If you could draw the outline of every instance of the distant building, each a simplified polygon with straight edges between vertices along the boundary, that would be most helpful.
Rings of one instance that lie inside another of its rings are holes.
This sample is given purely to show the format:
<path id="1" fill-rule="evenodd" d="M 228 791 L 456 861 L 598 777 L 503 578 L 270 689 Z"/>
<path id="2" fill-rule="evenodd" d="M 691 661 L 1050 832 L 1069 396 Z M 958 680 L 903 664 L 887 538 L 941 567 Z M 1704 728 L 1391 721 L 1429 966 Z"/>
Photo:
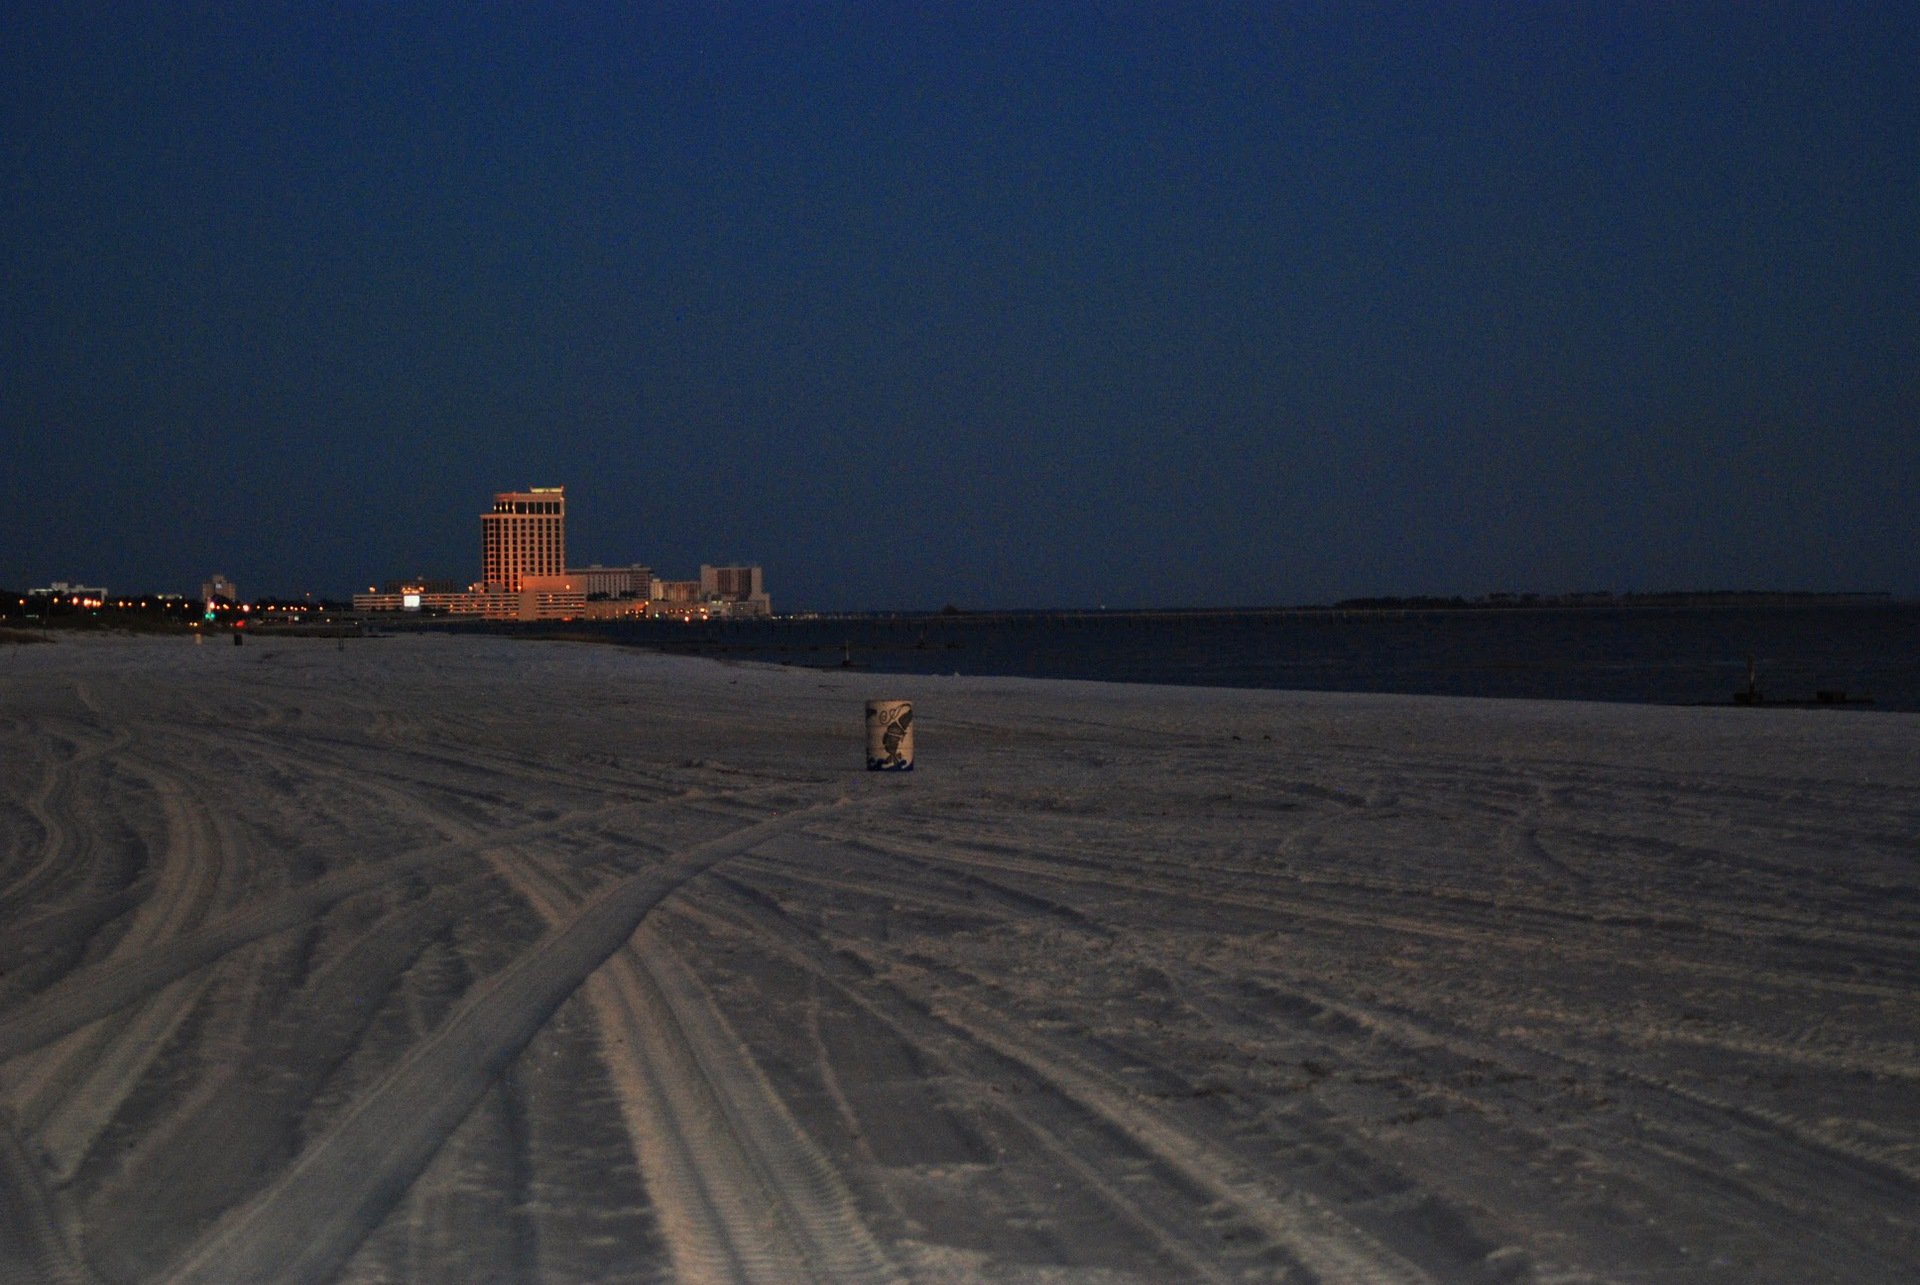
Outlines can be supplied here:
<path id="1" fill-rule="evenodd" d="M 370 591 L 353 595 L 353 609 L 360 612 L 420 612 L 429 614 L 476 615 L 491 619 L 528 621 L 577 618 L 586 614 L 585 596 L 562 577 L 523 577 L 521 589 L 513 590 L 478 584 L 467 590 L 453 593 L 422 592 L 403 584 L 399 592 Z"/>
<path id="2" fill-rule="evenodd" d="M 79 605 L 88 604 L 98 606 L 104 603 L 109 594 L 106 587 L 92 587 L 64 581 L 54 581 L 46 588 L 34 588 L 27 590 L 28 596 L 70 600 Z"/>
<path id="3" fill-rule="evenodd" d="M 727 604 L 726 615 L 770 615 L 770 601 L 764 587 L 762 566 L 755 565 L 719 566 L 701 565 L 701 597 L 711 603 Z"/>
<path id="4" fill-rule="evenodd" d="M 762 569 L 758 565 L 718 567 L 703 564 L 700 580 L 678 580 L 652 579 L 648 615 L 684 620 L 736 619 L 770 616 L 770 600 L 764 589 Z"/>
<path id="5" fill-rule="evenodd" d="M 384 590 L 354 595 L 354 608 L 360 611 L 419 611 L 523 621 L 573 618 L 584 614 L 585 592 L 565 574 L 564 487 L 495 493 L 491 510 L 482 515 L 482 580 L 463 590 L 446 581 L 417 580 L 389 582 Z"/>
<path id="6" fill-rule="evenodd" d="M 652 568 L 641 563 L 623 567 L 604 567 L 597 563 L 585 568 L 569 568 L 565 573 L 567 579 L 573 582 L 590 598 L 601 595 L 611 598 L 631 598 L 646 599 L 651 595 Z"/>
<path id="7" fill-rule="evenodd" d="M 604 619 L 657 615 L 691 620 L 769 615 L 770 607 L 760 566 L 702 566 L 699 580 L 665 581 L 655 578 L 649 565 L 565 567 L 565 488 L 553 487 L 495 494 L 491 511 L 482 515 L 482 580 L 463 589 L 449 582 L 418 578 L 393 582 L 352 597 L 355 611 L 417 611 L 513 620 Z"/>
<path id="8" fill-rule="evenodd" d="M 449 581 L 417 578 L 411 580 L 389 581 L 378 590 L 370 588 L 366 593 L 353 595 L 353 603 L 355 611 L 408 611 L 442 614 L 457 612 L 470 592 Z"/>
<path id="9" fill-rule="evenodd" d="M 653 605 L 646 597 L 626 597 L 622 598 L 589 599 L 584 602 L 578 614 L 578 618 L 592 620 L 633 619 L 644 618 L 654 614 Z"/>
<path id="10" fill-rule="evenodd" d="M 454 596 L 450 605 L 452 614 L 478 615 L 489 619 L 529 621 L 574 619 L 585 615 L 585 596 L 561 576 L 542 577 L 522 576 L 520 590 L 509 590 L 491 585 L 479 586 L 465 594 Z"/>
<path id="11" fill-rule="evenodd" d="M 235 584 L 222 573 L 215 573 L 201 587 L 201 601 L 211 603 L 217 600 L 223 600 L 231 604 L 240 603 L 240 592 Z"/>
<path id="12" fill-rule="evenodd" d="M 564 487 L 553 487 L 495 494 L 492 510 L 483 515 L 483 583 L 491 589 L 519 592 L 529 577 L 561 581 L 565 576 L 564 515 Z"/>
<path id="13" fill-rule="evenodd" d="M 702 583 L 697 580 L 672 581 L 655 578 L 651 581 L 649 597 L 656 602 L 680 605 L 699 603 L 702 596 Z"/>
<path id="14" fill-rule="evenodd" d="M 386 594 L 421 594 L 444 595 L 462 593 L 470 586 L 457 580 L 441 578 L 414 577 L 409 579 L 388 581 L 381 586 L 380 592 Z"/>

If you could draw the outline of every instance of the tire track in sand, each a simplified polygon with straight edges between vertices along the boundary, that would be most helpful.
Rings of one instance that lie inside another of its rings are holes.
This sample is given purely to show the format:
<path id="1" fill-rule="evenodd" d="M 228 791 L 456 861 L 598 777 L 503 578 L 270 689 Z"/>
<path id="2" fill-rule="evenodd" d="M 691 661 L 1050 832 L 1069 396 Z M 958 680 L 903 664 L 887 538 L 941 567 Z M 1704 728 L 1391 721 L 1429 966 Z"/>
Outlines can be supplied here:
<path id="1" fill-rule="evenodd" d="M 1240 1213 L 1321 1279 L 1355 1283 L 1426 1282 L 1429 1275 L 1305 1190 L 1287 1187 L 1271 1174 L 1253 1168 L 1210 1139 L 1189 1131 L 1172 1115 L 1041 1036 L 1017 1026 L 971 998 L 944 989 L 928 996 L 930 1012 L 1008 1059 L 1020 1063 L 1063 1094 L 1102 1117 L 1201 1189 Z"/>
<path id="2" fill-rule="evenodd" d="M 789 1114 L 699 982 L 678 958 L 643 928 L 582 989 L 601 1033 L 601 1058 L 620 1091 L 620 1108 L 679 1279 L 781 1282 L 802 1279 L 839 1282 L 895 1280 L 898 1272 L 859 1218 L 852 1196 L 829 1162 Z M 496 861 L 497 872 L 550 924 L 562 920 L 577 897 L 554 870 Z"/>
<path id="3" fill-rule="evenodd" d="M 979 851 L 955 844 L 943 850 L 934 844 L 889 836 L 883 840 L 868 837 L 866 845 L 982 871 L 1001 878 L 1028 876 L 1061 886 L 1127 890 L 1151 899 L 1167 899 L 1253 911 L 1278 922 L 1320 923 L 1373 933 L 1385 932 L 1508 949 L 1524 945 L 1562 957 L 1608 962 L 1618 960 L 1617 922 L 1606 915 L 1576 914 L 1503 895 L 1497 907 L 1507 917 L 1496 926 L 1487 917 L 1496 904 L 1490 896 L 1466 901 L 1428 898 L 1395 911 L 1367 905 L 1350 893 L 1365 886 L 1359 881 L 1291 880 L 1265 886 L 1240 879 L 1198 884 L 1188 872 L 1157 868 L 1161 864 L 1119 860 L 1104 865 L 1060 850 L 1019 854 Z M 1641 961 L 1744 984 L 1761 982 L 1788 990 L 1813 990 L 1870 998 L 1906 999 L 1911 987 L 1837 973 L 1784 972 L 1753 964 L 1725 962 L 1679 953 L 1688 943 L 1673 940 L 1712 932 L 1732 937 L 1734 929 L 1725 924 L 1641 913 L 1637 917 L 1666 936 L 1641 947 Z M 827 826 L 822 835 L 849 841 L 856 835 Z"/>
<path id="4" fill-rule="evenodd" d="M 410 1186 L 474 1104 L 564 1000 L 630 937 L 654 906 L 692 877 L 827 809 L 845 806 L 844 800 L 771 818 L 669 856 L 648 871 L 611 884 L 519 958 L 478 987 L 435 1032 L 359 1099 L 334 1128 L 311 1144 L 285 1173 L 259 1197 L 224 1218 L 191 1250 L 172 1278 L 181 1285 L 271 1279 L 293 1283 L 329 1280 Z"/>
<path id="5" fill-rule="evenodd" d="M 295 1150 L 306 1111 L 322 1085 L 351 1055 L 387 994 L 426 944 L 444 931 L 453 911 L 444 898 L 427 896 L 387 913 L 286 999 L 280 1010 L 249 1035 L 243 1054 L 209 1071 L 195 1086 L 187 1101 L 149 1134 L 114 1157 L 108 1176 L 81 1207 L 91 1232 L 87 1253 L 96 1270 L 108 1280 L 135 1281 L 185 1250 L 195 1236 L 235 1204 L 262 1188 Z"/>
<path id="6" fill-rule="evenodd" d="M 42 1170 L 19 1137 L 10 1115 L 0 1108 L 0 1191 L 7 1195 L 0 1203 L 0 1285 L 86 1285 L 90 1280 L 80 1256 L 63 1229 L 71 1220 L 62 1217 L 57 1198 L 44 1186 Z"/>
<path id="7" fill-rule="evenodd" d="M 762 899 L 755 889 L 723 876 L 674 908 L 679 917 L 707 931 L 744 934 L 775 955 L 791 961 L 860 1012 L 879 1023 L 929 1065 L 972 1083 L 1013 1084 L 1016 1090 L 972 1105 L 1004 1122 L 1034 1146 L 1044 1161 L 1069 1175 L 1111 1213 L 1116 1222 L 1158 1252 L 1162 1262 L 1183 1281 L 1227 1281 L 1234 1275 L 1217 1261 L 1218 1235 L 1190 1216 L 1189 1201 L 1168 1197 L 1164 1186 L 1145 1196 L 1126 1176 L 1137 1157 L 1113 1150 L 1110 1138 L 1057 1111 L 1043 1112 L 1031 1104 L 1048 1096 L 1045 1085 L 990 1050 L 969 1040 L 892 989 L 869 992 L 865 966 L 852 964 Z M 850 1122 L 858 1116 L 842 1094 L 837 1101 Z M 833 1078 L 833 1067 L 822 1061 L 822 1080 Z"/>
<path id="8" fill-rule="evenodd" d="M 671 955 L 638 950 L 637 937 L 591 976 L 582 990 L 599 1031 L 598 1056 L 618 1086 L 623 1120 L 680 1279 L 791 1281 L 804 1272 L 831 1281 L 892 1280 L 899 1275 L 854 1211 L 854 1202 L 834 1169 L 793 1120 L 697 982 Z M 493 873 L 551 927 L 563 924 L 587 896 L 586 875 L 561 859 L 536 859 L 527 848 L 507 853 L 496 846 L 484 854 Z M 450 839 L 477 839 L 484 829 L 465 814 L 430 804 L 389 783 L 360 780 L 330 766 L 322 774 L 426 817 Z M 677 802 L 677 813 L 710 812 L 717 821 L 739 822 L 739 796 L 772 788 L 764 785 L 716 796 L 695 793 L 651 801 L 655 807 Z"/>
<path id="9" fill-rule="evenodd" d="M 41 755 L 47 765 L 39 788 L 21 800 L 23 808 L 43 834 L 36 856 L 26 857 L 10 856 L 4 868 L 9 880 L 0 890 L 0 912 L 30 905 L 52 880 L 66 877 L 76 865 L 88 864 L 88 855 L 96 841 L 90 829 L 87 811 L 75 798 L 82 769 L 121 750 L 132 742 L 132 734 L 122 731 L 107 741 L 90 745 L 48 733 L 42 739 L 48 742 L 64 739 L 71 751 L 64 757 L 50 751 Z"/>
<path id="10" fill-rule="evenodd" d="M 159 987 L 125 1023 L 78 1031 L 8 1068 L 4 1082 L 15 1102 L 21 1122 L 32 1130 L 52 1172 L 62 1180 L 72 1176 L 91 1144 L 199 999 L 210 979 L 202 976 Z M 165 949 L 168 942 L 196 925 L 238 884 L 234 867 L 239 845 L 228 824 L 185 782 L 147 762 L 131 758 L 126 764 L 149 781 L 161 802 L 167 833 L 164 863 L 153 884 L 154 893 L 135 910 L 127 932 L 108 957 L 110 962 L 136 957 L 148 949 Z"/>
<path id="11" fill-rule="evenodd" d="M 846 961 L 746 887 L 726 878 L 702 883 L 688 910 L 745 932 L 839 990 L 842 995 L 900 1034 L 917 1051 L 982 1083 L 1002 1077 L 996 1063 L 1017 1067 L 1037 1084 L 1094 1117 L 1261 1234 L 1318 1279 L 1351 1283 L 1427 1282 L 1430 1275 L 1314 1195 L 1254 1169 L 1236 1155 L 1041 1035 L 943 987 L 903 986 L 918 970 L 893 961 L 863 960 L 867 976 L 885 975 L 885 991 L 878 996 L 853 981 Z M 1020 1111 L 1005 1099 L 1000 1104 L 1062 1165 L 1147 1236 L 1193 1280 L 1226 1274 L 1215 1260 L 1217 1241 L 1203 1242 L 1168 1203 L 1138 1200 L 1101 1175 L 1111 1165 L 1088 1136 L 1029 1107 Z M 847 942 L 854 958 L 863 958 L 858 944 Z"/>
<path id="12" fill-rule="evenodd" d="M 247 904 L 206 925 L 79 970 L 14 1009 L 0 1024 L 0 1062 L 22 1055 L 131 1004 L 240 947 L 271 934 L 309 922 L 340 901 L 432 865 L 492 848 L 649 810 L 653 804 L 623 801 L 521 826 L 430 845 L 355 866 Z"/>

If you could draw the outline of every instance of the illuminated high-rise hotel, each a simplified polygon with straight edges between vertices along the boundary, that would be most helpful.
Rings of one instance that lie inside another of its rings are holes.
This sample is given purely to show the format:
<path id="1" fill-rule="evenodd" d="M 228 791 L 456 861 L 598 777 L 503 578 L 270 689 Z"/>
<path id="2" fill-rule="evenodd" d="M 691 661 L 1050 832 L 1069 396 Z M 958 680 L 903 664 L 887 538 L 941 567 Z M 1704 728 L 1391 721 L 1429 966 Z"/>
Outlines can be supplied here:
<path id="1" fill-rule="evenodd" d="M 769 617 L 771 606 L 759 565 L 702 566 L 698 581 L 665 581 L 654 578 L 648 565 L 566 567 L 564 486 L 495 493 L 491 510 L 483 515 L 483 577 L 463 590 L 420 578 L 390 583 L 385 592 L 373 588 L 353 598 L 356 611 L 408 611 L 520 621 L 601 620 L 656 616 L 689 621 Z"/>
<path id="2" fill-rule="evenodd" d="M 564 487 L 553 487 L 495 494 L 492 511 L 483 515 L 483 579 L 486 585 L 514 592 L 530 587 L 524 583 L 530 578 L 561 577 L 565 575 L 564 520 Z"/>

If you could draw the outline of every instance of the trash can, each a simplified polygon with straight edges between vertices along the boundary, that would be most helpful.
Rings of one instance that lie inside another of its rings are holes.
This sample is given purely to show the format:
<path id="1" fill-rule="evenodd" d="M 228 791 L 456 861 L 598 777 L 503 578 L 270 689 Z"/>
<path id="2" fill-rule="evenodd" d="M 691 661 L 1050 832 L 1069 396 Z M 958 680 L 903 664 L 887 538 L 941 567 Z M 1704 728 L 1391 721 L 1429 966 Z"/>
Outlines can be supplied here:
<path id="1" fill-rule="evenodd" d="M 912 771 L 914 747 L 911 703 L 903 700 L 874 700 L 866 702 L 865 711 L 867 768 L 876 771 Z"/>

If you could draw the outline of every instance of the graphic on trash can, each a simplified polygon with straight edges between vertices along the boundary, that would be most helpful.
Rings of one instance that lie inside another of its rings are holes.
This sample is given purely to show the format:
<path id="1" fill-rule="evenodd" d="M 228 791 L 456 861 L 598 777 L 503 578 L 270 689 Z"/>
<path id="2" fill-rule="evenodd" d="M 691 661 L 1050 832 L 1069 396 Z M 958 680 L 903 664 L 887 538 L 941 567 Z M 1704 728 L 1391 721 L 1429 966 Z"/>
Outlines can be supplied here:
<path id="1" fill-rule="evenodd" d="M 913 735 L 911 702 L 899 700 L 868 701 L 865 708 L 867 765 L 869 770 L 909 771 L 913 769 Z"/>

